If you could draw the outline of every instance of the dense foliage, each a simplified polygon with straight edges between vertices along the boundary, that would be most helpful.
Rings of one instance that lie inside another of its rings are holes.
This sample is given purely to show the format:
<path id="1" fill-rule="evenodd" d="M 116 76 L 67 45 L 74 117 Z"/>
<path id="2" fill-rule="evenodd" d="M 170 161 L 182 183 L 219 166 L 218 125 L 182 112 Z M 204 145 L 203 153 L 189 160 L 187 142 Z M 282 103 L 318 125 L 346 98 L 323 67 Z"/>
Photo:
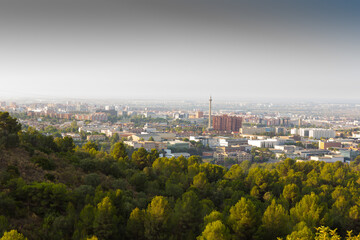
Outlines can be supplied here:
<path id="1" fill-rule="evenodd" d="M 33 129 L 20 132 L 19 123 L 7 115 L 0 115 L 1 146 L 0 159 L 0 233 L 3 239 L 105 239 L 197 239 L 201 240 L 242 239 L 335 239 L 341 238 L 360 239 L 356 236 L 360 231 L 360 177 L 358 161 L 349 165 L 341 163 L 329 164 L 321 162 L 296 162 L 289 159 L 277 164 L 252 164 L 248 161 L 241 164 L 232 166 L 229 170 L 217 165 L 203 163 L 199 157 L 160 158 L 156 150 L 149 152 L 141 148 L 129 155 L 122 142 L 114 142 L 110 152 L 99 151 L 99 147 L 94 143 L 90 142 L 81 148 L 75 146 L 71 138 L 54 138 L 44 136 Z M 11 144 L 7 143 L 6 139 L 11 139 Z"/>

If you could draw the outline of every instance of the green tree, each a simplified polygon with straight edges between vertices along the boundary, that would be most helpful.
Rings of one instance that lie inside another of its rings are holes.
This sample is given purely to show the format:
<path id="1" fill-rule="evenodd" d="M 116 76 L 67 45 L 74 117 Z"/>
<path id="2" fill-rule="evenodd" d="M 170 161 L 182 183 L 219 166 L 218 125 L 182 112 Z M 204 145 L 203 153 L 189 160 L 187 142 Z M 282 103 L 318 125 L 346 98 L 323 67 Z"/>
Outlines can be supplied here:
<path id="1" fill-rule="evenodd" d="M 300 192 L 299 187 L 295 184 L 289 184 L 285 186 L 283 190 L 283 195 L 284 199 L 290 204 L 291 207 L 295 202 L 297 202 L 298 197 L 300 196 Z"/>
<path id="2" fill-rule="evenodd" d="M 95 149 L 97 152 L 99 149 L 99 147 L 95 142 L 89 141 L 84 145 L 83 144 L 83 148 L 87 150 L 88 151 L 92 150 L 90 149 Z"/>
<path id="3" fill-rule="evenodd" d="M 27 238 L 23 236 L 24 235 L 18 232 L 16 231 L 18 230 L 12 230 L 8 232 L 5 232 L 1 239 L 0 240 L 27 240 Z"/>
<path id="4" fill-rule="evenodd" d="M 233 180 L 242 179 L 244 178 L 244 172 L 242 168 L 238 165 L 237 164 L 232 166 L 231 167 L 224 176 L 225 179 Z"/>
<path id="5" fill-rule="evenodd" d="M 1 237 L 4 233 L 4 232 L 8 230 L 9 224 L 7 218 L 3 215 L 1 215 L 0 218 L 0 235 Z"/>
<path id="6" fill-rule="evenodd" d="M 208 224 L 207 225 L 201 236 L 198 237 L 197 240 L 230 240 L 231 238 L 231 236 L 228 228 L 219 220 L 215 221 Z"/>
<path id="7" fill-rule="evenodd" d="M 93 226 L 95 215 L 95 209 L 92 205 L 88 204 L 81 210 L 79 217 L 79 220 L 76 226 L 76 228 L 73 239 L 81 239 L 85 238 L 85 237 L 93 234 Z"/>
<path id="8" fill-rule="evenodd" d="M 115 133 L 110 137 L 110 141 L 111 145 L 113 145 L 119 141 L 120 139 L 119 135 L 117 134 L 119 133 Z"/>
<path id="9" fill-rule="evenodd" d="M 192 191 L 183 194 L 181 198 L 177 200 L 174 210 L 174 219 L 177 227 L 176 234 L 182 239 L 187 239 L 195 233 L 199 231 L 199 227 L 201 223 L 202 218 L 201 213 L 201 205 L 198 197 L 196 193 Z"/>
<path id="10" fill-rule="evenodd" d="M 54 126 L 50 125 L 46 127 L 45 126 L 44 132 L 49 133 L 53 133 L 51 134 L 57 133 L 60 131 Z"/>
<path id="11" fill-rule="evenodd" d="M 58 147 L 60 151 L 65 152 L 73 152 L 75 147 L 75 145 L 72 138 L 68 136 L 63 137 L 65 138 L 57 138 L 54 140 Z"/>
<path id="12" fill-rule="evenodd" d="M 242 197 L 234 206 L 230 208 L 230 214 L 228 220 L 229 225 L 238 238 L 243 239 L 250 239 L 255 232 L 257 228 L 258 222 L 259 217 L 255 206 L 251 200 Z"/>
<path id="13" fill-rule="evenodd" d="M 290 215 L 294 222 L 297 223 L 303 221 L 306 223 L 309 228 L 320 226 L 320 224 L 324 224 L 324 217 L 325 211 L 324 205 L 320 204 L 320 200 L 318 196 L 313 193 L 309 194 L 311 195 L 306 195 L 296 204 L 294 208 L 290 209 Z"/>
<path id="14" fill-rule="evenodd" d="M 73 132 L 78 132 L 78 128 L 77 121 L 74 120 L 71 124 L 70 127 L 71 128 L 70 131 Z"/>
<path id="15" fill-rule="evenodd" d="M 249 172 L 246 178 L 246 181 L 250 188 L 252 188 L 256 187 L 257 188 L 259 197 L 263 196 L 264 193 L 270 190 L 271 190 L 272 185 L 276 182 L 276 178 L 275 178 L 273 173 L 266 169 L 258 168 L 252 168 Z"/>
<path id="16" fill-rule="evenodd" d="M 165 192 L 168 197 L 173 197 L 177 198 L 181 196 L 183 193 L 183 189 L 181 185 L 182 184 L 178 184 L 174 183 L 169 179 L 168 179 L 165 184 Z"/>
<path id="17" fill-rule="evenodd" d="M 150 204 L 148 205 L 145 216 L 145 238 L 151 240 L 155 240 L 168 239 L 169 231 L 169 221 L 171 214 L 171 209 L 170 205 L 168 201 L 165 197 L 161 196 L 157 196 L 152 199 Z"/>
<path id="18" fill-rule="evenodd" d="M 308 227 L 307 226 L 305 222 L 299 222 L 294 228 L 292 233 L 288 235 L 287 234 L 286 240 L 307 240 L 315 238 L 310 228 Z"/>
<path id="19" fill-rule="evenodd" d="M 28 151 L 35 150 L 39 150 L 48 154 L 52 152 L 58 152 L 59 150 L 57 145 L 54 141 L 53 136 L 45 136 L 36 130 L 35 128 L 29 127 L 26 131 L 22 131 L 18 133 L 19 138 L 20 140 L 20 144 L 25 147 Z"/>
<path id="20" fill-rule="evenodd" d="M 0 112 L 0 147 L 2 146 L 6 148 L 17 147 L 19 144 L 19 140 L 18 133 L 21 129 L 21 124 L 18 123 L 16 118 L 12 118 L 9 114 L 8 112 Z"/>
<path id="21" fill-rule="evenodd" d="M 97 240 L 99 239 L 95 236 L 92 236 L 92 237 L 85 239 L 88 240 Z"/>
<path id="22" fill-rule="evenodd" d="M 115 159 L 125 158 L 129 155 L 127 155 L 127 151 L 124 143 L 120 142 L 119 142 L 117 143 L 113 146 L 113 148 L 111 154 Z"/>
<path id="23" fill-rule="evenodd" d="M 135 187 L 137 191 L 144 191 L 145 185 L 147 182 L 147 177 L 145 173 L 143 172 L 135 172 L 137 173 L 133 174 L 129 180 L 130 183 Z"/>
<path id="24" fill-rule="evenodd" d="M 275 203 L 275 200 L 272 200 L 271 204 L 268 206 L 263 215 L 262 220 L 262 224 L 260 228 L 263 232 L 262 239 L 275 239 L 278 237 L 285 237 L 288 233 L 289 235 L 290 227 L 290 218 L 285 209 L 283 206 Z"/>
<path id="25" fill-rule="evenodd" d="M 152 165 L 152 161 L 151 163 L 149 156 L 148 158 L 149 153 L 147 152 L 145 148 L 141 147 L 136 151 L 133 152 L 132 156 L 132 160 L 135 165 L 141 170 Z"/>
<path id="26" fill-rule="evenodd" d="M 52 160 L 53 159 L 48 159 L 47 157 L 39 156 L 36 155 L 31 158 L 31 161 L 40 167 L 45 170 L 54 170 L 56 166 Z"/>
<path id="27" fill-rule="evenodd" d="M 347 219 L 346 217 L 347 223 L 347 229 L 350 229 L 353 230 L 357 235 L 360 231 L 360 208 L 358 205 L 354 205 L 349 209 Z"/>
<path id="28" fill-rule="evenodd" d="M 202 161 L 201 157 L 194 155 L 192 157 L 191 155 L 188 159 L 188 165 L 192 165 L 197 163 L 198 164 L 202 162 Z"/>
<path id="29" fill-rule="evenodd" d="M 341 237 L 337 234 L 336 230 L 337 229 L 333 230 L 328 227 L 322 226 L 315 229 L 317 230 L 316 233 L 315 240 L 341 240 Z"/>
<path id="30" fill-rule="evenodd" d="M 91 174 L 87 174 L 84 179 L 84 183 L 87 185 L 94 186 L 92 187 L 96 187 L 101 183 L 101 179 L 99 175 L 100 174 L 94 173 L 89 173 Z"/>
<path id="31" fill-rule="evenodd" d="M 205 173 L 204 172 L 200 172 L 200 173 L 196 175 L 193 179 L 193 185 L 194 187 L 199 189 L 201 190 L 205 190 L 207 188 L 208 184 L 208 180 Z"/>
<path id="32" fill-rule="evenodd" d="M 108 240 L 113 239 L 117 239 L 117 229 L 118 219 L 116 215 L 115 209 L 113 206 L 109 197 L 105 197 L 97 206 L 97 209 L 95 213 L 94 224 L 94 231 L 95 235 L 101 239 Z"/>
<path id="33" fill-rule="evenodd" d="M 127 232 L 128 239 L 136 239 L 140 240 L 144 239 L 144 234 L 145 230 L 144 227 L 145 215 L 145 211 L 138 208 L 135 208 L 131 213 L 129 218 L 127 222 L 126 232 Z"/>
<path id="34" fill-rule="evenodd" d="M 204 217 L 204 227 L 206 227 L 209 223 L 214 222 L 218 220 L 222 221 L 221 220 L 223 219 L 223 215 L 218 211 L 215 210 L 213 211 L 209 214 Z"/>

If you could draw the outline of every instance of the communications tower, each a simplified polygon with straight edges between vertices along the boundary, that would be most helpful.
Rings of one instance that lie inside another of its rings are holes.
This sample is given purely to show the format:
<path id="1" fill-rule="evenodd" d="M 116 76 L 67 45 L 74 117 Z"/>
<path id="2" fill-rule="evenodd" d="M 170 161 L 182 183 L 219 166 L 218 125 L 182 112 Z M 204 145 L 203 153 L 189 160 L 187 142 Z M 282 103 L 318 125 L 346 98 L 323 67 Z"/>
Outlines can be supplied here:
<path id="1" fill-rule="evenodd" d="M 212 111 L 211 113 L 212 107 L 212 98 L 210 95 L 209 102 L 209 115 L 208 126 L 208 130 L 211 130 L 212 128 L 212 123 L 211 125 L 212 119 L 211 119 L 212 117 Z"/>

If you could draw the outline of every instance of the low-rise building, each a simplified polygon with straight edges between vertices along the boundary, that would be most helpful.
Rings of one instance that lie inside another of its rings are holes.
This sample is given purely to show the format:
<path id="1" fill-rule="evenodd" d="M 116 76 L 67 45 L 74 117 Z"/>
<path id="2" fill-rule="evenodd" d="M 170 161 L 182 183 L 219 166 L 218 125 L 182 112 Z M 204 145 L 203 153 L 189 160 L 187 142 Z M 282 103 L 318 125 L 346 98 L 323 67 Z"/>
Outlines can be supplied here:
<path id="1" fill-rule="evenodd" d="M 90 141 L 104 141 L 106 138 L 106 136 L 102 135 L 89 135 L 88 137 L 87 135 L 87 140 Z"/>
<path id="2" fill-rule="evenodd" d="M 251 127 L 244 126 L 240 129 L 240 133 L 243 135 L 249 135 L 264 134 L 270 132 L 274 132 L 274 128 L 268 127 L 259 127 L 255 126 Z"/>
<path id="3" fill-rule="evenodd" d="M 156 133 L 145 133 L 141 134 L 135 134 L 131 136 L 133 141 L 149 141 L 147 140 L 151 139 L 155 141 L 160 141 L 162 140 L 160 136 Z"/>
<path id="4" fill-rule="evenodd" d="M 300 155 L 299 154 L 291 153 L 275 153 L 276 159 L 284 159 L 288 158 L 292 159 L 296 159 L 300 158 Z"/>
<path id="5" fill-rule="evenodd" d="M 176 135 L 173 133 L 161 132 L 151 133 L 143 132 L 140 134 L 135 134 L 131 136 L 133 141 L 140 141 L 144 140 L 147 141 L 151 138 L 155 141 L 170 141 L 175 140 Z"/>
<path id="6" fill-rule="evenodd" d="M 210 148 L 214 148 L 218 146 L 220 146 L 219 141 L 224 137 L 218 137 L 200 136 L 190 136 L 189 140 L 191 141 L 200 142 L 205 146 L 209 146 Z"/>
<path id="7" fill-rule="evenodd" d="M 216 147 L 216 150 L 217 152 L 228 153 L 242 151 L 251 151 L 252 147 L 253 146 L 247 145 L 241 145 L 239 146 L 234 146 L 228 147 L 222 146 Z"/>
<path id="8" fill-rule="evenodd" d="M 331 152 L 327 150 L 317 149 L 306 149 L 304 150 L 296 151 L 295 153 L 300 155 L 301 158 L 308 159 L 312 156 L 321 156 L 327 154 L 328 154 Z"/>
<path id="9" fill-rule="evenodd" d="M 334 163 L 338 161 L 343 162 L 344 162 L 344 157 L 341 155 L 326 155 L 322 156 L 311 156 L 310 160 L 319 161 L 323 161 L 329 163 Z"/>
<path id="10" fill-rule="evenodd" d="M 72 138 L 74 142 L 75 141 L 80 141 L 82 140 L 80 135 L 75 133 L 62 133 L 62 135 L 61 133 L 62 137 L 68 136 Z"/>
<path id="11" fill-rule="evenodd" d="M 238 151 L 236 152 L 231 152 L 227 153 L 223 152 L 215 152 L 213 156 L 217 163 L 218 162 L 222 162 L 227 158 L 233 159 L 237 161 L 237 163 L 239 163 L 246 160 L 252 160 L 252 155 L 249 153 L 242 151 Z"/>
<path id="12" fill-rule="evenodd" d="M 297 149 L 298 151 L 298 147 L 294 145 L 275 145 L 274 148 L 282 151 L 286 153 L 294 153 Z"/>
<path id="13" fill-rule="evenodd" d="M 351 161 L 355 159 L 356 157 L 360 155 L 360 152 L 358 150 L 348 149 L 338 149 L 338 153 L 343 156 L 345 160 L 349 161 L 349 160 Z"/>
<path id="14" fill-rule="evenodd" d="M 360 132 L 353 132 L 352 135 L 353 138 L 360 138 Z"/>
<path id="15" fill-rule="evenodd" d="M 165 142 L 149 141 L 124 141 L 124 145 L 125 144 L 134 148 L 135 149 L 141 148 L 142 147 L 146 149 L 147 151 L 151 151 L 152 149 L 163 150 L 167 148 L 167 144 Z"/>
<path id="16" fill-rule="evenodd" d="M 319 144 L 319 149 L 337 148 L 341 148 L 342 146 L 341 142 L 329 141 L 320 141 Z"/>
<path id="17" fill-rule="evenodd" d="M 186 158 L 189 158 L 190 156 L 190 154 L 185 152 L 180 152 L 182 153 L 172 153 L 166 156 L 167 157 L 175 157 L 176 158 L 182 156 Z"/>
<path id="18" fill-rule="evenodd" d="M 299 135 L 303 137 L 307 137 L 316 139 L 325 138 L 333 138 L 337 135 L 336 134 L 335 130 L 330 129 L 314 128 L 301 128 L 299 129 L 291 129 L 291 134 L 294 134 Z"/>
<path id="19" fill-rule="evenodd" d="M 232 138 L 220 138 L 219 141 L 219 145 L 222 146 L 228 147 L 238 145 L 248 145 L 248 139 L 244 138 L 236 138 L 238 139 Z"/>
<path id="20" fill-rule="evenodd" d="M 141 148 L 142 146 L 142 144 L 140 142 L 136 141 L 124 141 L 124 145 L 125 144 L 134 148 L 135 149 Z"/>
<path id="21" fill-rule="evenodd" d="M 189 149 L 190 147 L 190 143 L 188 142 L 177 140 L 173 141 L 168 141 L 167 144 L 168 148 L 183 149 Z"/>
<path id="22" fill-rule="evenodd" d="M 263 148 L 272 148 L 276 145 L 279 145 L 279 143 L 277 139 L 267 139 L 263 140 L 248 140 L 248 144 L 256 147 Z"/>

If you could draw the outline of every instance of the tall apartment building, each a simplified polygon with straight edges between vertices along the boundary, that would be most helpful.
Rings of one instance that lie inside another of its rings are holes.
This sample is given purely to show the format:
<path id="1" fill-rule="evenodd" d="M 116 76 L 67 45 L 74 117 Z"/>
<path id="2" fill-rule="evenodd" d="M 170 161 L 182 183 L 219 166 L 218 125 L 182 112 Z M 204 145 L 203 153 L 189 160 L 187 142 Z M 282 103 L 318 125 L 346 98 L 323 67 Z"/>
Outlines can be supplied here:
<path id="1" fill-rule="evenodd" d="M 216 131 L 229 131 L 238 132 L 239 130 L 242 126 L 242 118 L 240 117 L 231 116 L 225 115 L 221 115 L 223 116 L 214 116 L 213 119 L 213 129 Z"/>
<path id="2" fill-rule="evenodd" d="M 195 115 L 196 118 L 203 118 L 204 117 L 204 113 L 201 111 L 197 111 Z"/>
<path id="3" fill-rule="evenodd" d="M 108 117 L 106 113 L 100 112 L 96 112 L 98 113 L 93 113 L 91 116 L 91 120 L 94 121 L 107 121 L 108 119 Z"/>

